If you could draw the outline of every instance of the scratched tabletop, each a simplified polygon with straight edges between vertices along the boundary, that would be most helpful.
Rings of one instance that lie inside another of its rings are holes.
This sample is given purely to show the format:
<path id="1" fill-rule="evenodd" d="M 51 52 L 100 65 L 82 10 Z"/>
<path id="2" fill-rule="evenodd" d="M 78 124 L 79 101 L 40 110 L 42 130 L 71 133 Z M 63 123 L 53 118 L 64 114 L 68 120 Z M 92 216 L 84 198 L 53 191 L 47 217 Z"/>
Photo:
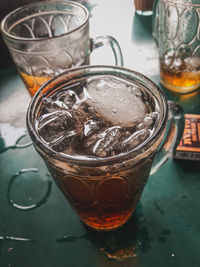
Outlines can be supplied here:
<path id="1" fill-rule="evenodd" d="M 0 267 L 7 267 L 134 267 L 200 267 L 200 163 L 196 161 L 178 160 L 171 159 L 156 173 L 149 178 L 141 199 L 134 214 L 127 224 L 118 230 L 104 233 L 96 232 L 85 227 L 78 218 L 54 182 L 43 162 L 34 149 L 27 134 L 25 121 L 26 113 L 30 98 L 8 54 L 8 59 L 0 70 Z M 183 108 L 186 114 L 200 114 L 200 91 L 187 95 L 173 95 L 167 92 L 159 83 L 158 54 L 152 35 L 151 23 L 152 17 L 143 17 L 136 15 L 133 0 L 122 1 L 118 0 L 80 1 L 90 10 L 90 36 L 94 37 L 98 35 L 113 35 L 120 44 L 124 58 L 124 66 L 144 74 L 160 86 L 167 98 L 177 101 Z M 109 51 L 100 49 L 91 56 L 91 64 L 114 64 L 112 56 L 105 56 Z"/>

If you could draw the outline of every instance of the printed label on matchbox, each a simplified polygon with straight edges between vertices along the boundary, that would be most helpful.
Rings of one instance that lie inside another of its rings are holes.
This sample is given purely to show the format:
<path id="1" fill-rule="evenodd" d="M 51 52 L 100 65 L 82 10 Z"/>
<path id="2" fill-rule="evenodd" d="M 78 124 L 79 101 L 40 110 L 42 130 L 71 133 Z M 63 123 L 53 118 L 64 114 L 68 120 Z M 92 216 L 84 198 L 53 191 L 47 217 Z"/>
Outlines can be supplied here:
<path id="1" fill-rule="evenodd" d="M 189 114 L 185 114 L 185 126 L 183 136 L 176 150 L 176 158 L 189 159 L 200 160 L 200 115 Z"/>

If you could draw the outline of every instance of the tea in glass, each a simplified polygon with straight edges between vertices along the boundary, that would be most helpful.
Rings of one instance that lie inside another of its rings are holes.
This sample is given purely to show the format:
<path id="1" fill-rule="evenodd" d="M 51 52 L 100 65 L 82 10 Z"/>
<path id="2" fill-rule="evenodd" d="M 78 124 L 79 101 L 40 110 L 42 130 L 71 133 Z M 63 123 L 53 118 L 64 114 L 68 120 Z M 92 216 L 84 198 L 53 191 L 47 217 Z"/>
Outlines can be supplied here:
<path id="1" fill-rule="evenodd" d="M 111 230 L 122 226 L 130 217 L 134 211 L 144 189 L 152 167 L 152 162 L 165 133 L 168 117 L 167 103 L 164 97 L 156 85 L 143 75 L 123 68 L 108 66 L 85 66 L 64 72 L 45 84 L 37 91 L 30 104 L 27 114 L 27 125 L 30 136 L 36 149 L 44 160 L 55 181 L 76 211 L 82 221 L 87 225 L 96 230 Z M 175 145 L 178 138 L 179 124 L 176 131 L 170 131 L 171 144 Z M 181 118 L 176 105 L 174 114 L 170 104 L 170 116 Z M 166 149 L 163 154 L 165 158 L 162 164 L 167 161 Z M 156 165 L 156 170 L 162 165 Z"/>

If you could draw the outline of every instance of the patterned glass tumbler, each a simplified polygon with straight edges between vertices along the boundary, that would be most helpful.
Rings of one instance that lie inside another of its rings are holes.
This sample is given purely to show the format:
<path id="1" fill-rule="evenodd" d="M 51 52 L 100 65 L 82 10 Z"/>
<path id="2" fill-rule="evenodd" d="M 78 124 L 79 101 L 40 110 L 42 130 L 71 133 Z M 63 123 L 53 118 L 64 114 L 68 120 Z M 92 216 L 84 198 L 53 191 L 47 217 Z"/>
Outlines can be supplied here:
<path id="1" fill-rule="evenodd" d="M 171 91 L 178 93 L 189 93 L 199 88 L 200 84 L 200 7 L 200 0 L 158 0 L 155 6 L 153 21 L 153 35 L 157 44 L 159 52 L 160 72 L 160 81 L 162 85 Z"/>
<path id="2" fill-rule="evenodd" d="M 117 41 L 112 36 L 100 36 L 93 39 L 89 37 L 89 11 L 82 5 L 72 1 L 54 2 L 46 2 L 35 2 L 21 7 L 8 14 L 1 22 L 1 31 L 5 42 L 22 79 L 31 96 L 33 96 L 40 86 L 56 75 L 67 69 L 90 64 L 90 55 L 93 50 L 104 45 L 108 45 L 111 49 L 114 55 L 116 65 L 123 66 L 123 60 L 121 50 Z"/>

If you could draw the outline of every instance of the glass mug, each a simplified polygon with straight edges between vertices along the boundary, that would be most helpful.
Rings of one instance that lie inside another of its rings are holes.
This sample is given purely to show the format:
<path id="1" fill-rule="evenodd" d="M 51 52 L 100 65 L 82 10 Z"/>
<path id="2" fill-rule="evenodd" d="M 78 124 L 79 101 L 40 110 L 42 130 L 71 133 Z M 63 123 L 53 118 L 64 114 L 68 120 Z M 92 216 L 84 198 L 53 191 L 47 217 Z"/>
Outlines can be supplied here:
<path id="1" fill-rule="evenodd" d="M 163 86 L 173 92 L 180 93 L 189 93 L 199 88 L 200 84 L 200 45 L 199 26 L 200 28 L 199 18 L 200 0 L 193 0 L 189 1 L 183 0 L 175 1 L 177 0 L 158 0 L 154 6 L 153 29 L 153 35 L 158 46 L 160 62 L 160 80 Z"/>
<path id="2" fill-rule="evenodd" d="M 92 228 L 98 230 L 109 230 L 117 228 L 124 224 L 130 217 L 134 211 L 150 174 L 156 172 L 173 154 L 182 134 L 184 126 L 184 118 L 181 107 L 171 101 L 167 102 L 163 94 L 153 82 L 141 74 L 124 68 L 109 66 L 83 66 L 83 67 L 71 69 L 57 76 L 45 84 L 37 91 L 30 104 L 27 113 L 27 129 L 36 149 L 45 162 L 56 183 L 72 205 L 83 222 Z M 160 145 L 163 140 L 164 135 L 166 135 L 165 141 Z"/>
<path id="3" fill-rule="evenodd" d="M 89 11 L 82 5 L 72 1 L 65 1 L 63 2 L 37 2 L 26 5 L 15 10 L 10 13 L 2 20 L 1 27 L 1 31 L 5 42 L 22 79 L 32 97 L 42 84 L 59 73 L 69 68 L 76 67 L 89 64 L 90 53 L 96 48 L 106 45 L 110 46 L 115 58 L 116 65 L 123 66 L 123 60 L 121 50 L 117 41 L 112 36 L 100 36 L 94 39 L 89 38 Z"/>

